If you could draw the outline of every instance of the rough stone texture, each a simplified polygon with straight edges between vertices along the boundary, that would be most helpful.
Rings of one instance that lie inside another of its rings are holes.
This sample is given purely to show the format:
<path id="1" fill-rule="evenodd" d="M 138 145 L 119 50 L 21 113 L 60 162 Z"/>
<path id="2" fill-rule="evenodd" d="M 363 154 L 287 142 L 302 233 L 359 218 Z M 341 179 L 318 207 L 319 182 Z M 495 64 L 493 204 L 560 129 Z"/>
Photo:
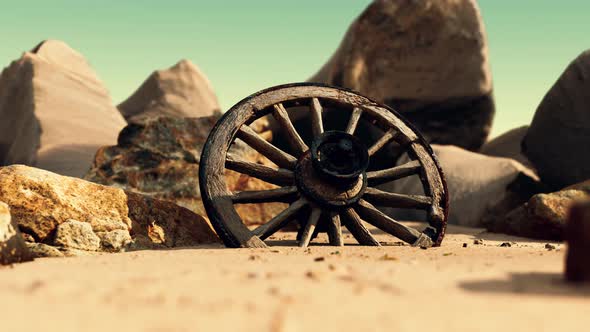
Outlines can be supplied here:
<path id="1" fill-rule="evenodd" d="M 74 220 L 70 220 L 58 225 L 56 229 L 55 239 L 53 241 L 53 245 L 65 248 L 89 251 L 96 251 L 100 249 L 101 240 L 94 232 L 91 225 L 86 222 L 82 222 Z"/>
<path id="2" fill-rule="evenodd" d="M 513 159 L 530 168 L 534 167 L 524 154 L 522 152 L 522 141 L 528 130 L 529 126 L 523 126 L 511 130 L 485 143 L 481 148 L 480 153 L 491 156 Z"/>
<path id="3" fill-rule="evenodd" d="M 65 257 L 65 254 L 61 252 L 58 248 L 46 244 L 40 243 L 27 243 L 27 246 L 35 258 L 47 258 L 52 257 L 54 258 Z"/>
<path id="4" fill-rule="evenodd" d="M 186 117 L 196 117 L 209 116 L 220 113 L 220 108 L 217 98 L 209 81 L 203 73 L 191 62 L 187 60 L 183 60 L 167 70 L 158 70 L 151 74 L 135 93 L 122 103 L 118 107 L 122 115 L 129 121 L 133 118 L 132 122 L 143 118 L 157 116 Z"/>
<path id="5" fill-rule="evenodd" d="M 503 215 L 525 202 L 534 194 L 541 190 L 537 178 L 534 173 L 516 161 L 510 159 L 491 157 L 471 152 L 452 146 L 442 146 L 434 145 L 433 149 L 438 157 L 446 178 L 450 197 L 450 204 L 449 223 L 465 226 L 480 227 L 484 226 L 484 216 L 497 215 Z M 424 194 L 420 180 L 416 175 L 384 185 L 389 191 L 407 194 Z M 394 211 L 388 212 L 399 218 L 414 220 L 425 217 L 412 210 Z M 407 157 L 403 157 L 397 164 L 402 164 L 408 161 Z"/>
<path id="6" fill-rule="evenodd" d="M 576 204 L 572 207 L 567 225 L 566 238 L 568 245 L 568 251 L 566 261 L 566 279 L 572 282 L 590 282 L 590 201 Z"/>
<path id="7" fill-rule="evenodd" d="M 150 222 L 161 223 L 166 222 L 166 239 L 165 246 L 180 244 L 185 245 L 195 245 L 217 241 L 215 234 L 207 222 L 191 212 L 174 204 L 170 204 L 123 191 L 118 188 L 104 186 L 78 179 L 58 175 L 47 171 L 20 165 L 0 168 L 0 199 L 10 206 L 14 220 L 22 231 L 32 235 L 37 243 L 52 244 L 55 234 L 60 226 L 72 219 L 89 224 L 93 232 L 97 235 L 115 231 L 124 231 L 128 233 L 141 235 L 147 232 Z M 110 244 L 102 243 L 110 251 L 117 246 L 115 241 Z M 169 232 L 181 229 L 183 234 Z M 156 241 L 155 246 L 161 244 Z"/>
<path id="8" fill-rule="evenodd" d="M 218 243 L 219 239 L 205 219 L 189 210 L 178 206 L 172 202 L 150 199 L 138 194 L 128 193 L 129 207 L 129 215 L 133 222 L 132 235 L 135 241 L 135 247 L 180 247 L 193 246 L 197 244 L 203 244 Z"/>
<path id="9" fill-rule="evenodd" d="M 25 242 L 21 235 L 15 222 L 12 220 L 9 206 L 3 202 L 0 202 L 0 265 L 11 264 L 33 260 L 31 254 L 27 247 Z"/>
<path id="10" fill-rule="evenodd" d="M 546 194 L 539 194 L 534 196 L 525 204 L 513 210 L 504 217 L 499 217 L 490 222 L 487 227 L 490 231 L 495 232 L 540 239 L 560 241 L 564 239 L 564 233 L 569 211 L 572 205 L 579 201 L 584 200 L 589 198 L 590 188 L 587 183 L 582 183 L 557 192 Z"/>
<path id="11" fill-rule="evenodd" d="M 121 132 L 117 146 L 104 147 L 98 151 L 94 164 L 85 179 L 102 184 L 121 188 L 156 198 L 174 202 L 202 215 L 206 215 L 202 204 L 198 181 L 198 172 L 201 150 L 211 129 L 218 119 L 217 115 L 203 118 L 175 118 L 169 117 L 149 118 L 144 121 L 130 124 Z M 253 204 L 241 205 L 236 208 L 246 224 L 253 225 L 263 223 L 285 208 L 283 204 Z M 229 189 L 233 191 L 270 189 L 275 187 L 267 183 L 232 171 L 225 171 Z M 237 141 L 231 152 L 243 160 L 261 163 L 269 162 L 258 153 Z M 260 132 L 264 132 L 266 127 L 265 122 L 256 122 L 254 128 Z"/>
<path id="12" fill-rule="evenodd" d="M 8 204 L 11 208 L 13 217 L 23 231 L 33 236 L 37 242 L 45 242 L 50 240 L 50 236 L 56 229 L 58 225 L 72 219 L 89 223 L 95 228 L 99 229 L 106 228 L 128 230 L 131 226 L 131 221 L 128 216 L 127 199 L 126 194 L 122 190 L 99 185 L 78 179 L 62 176 L 43 170 L 20 165 L 8 166 L 0 169 L 0 199 Z"/>
<path id="13" fill-rule="evenodd" d="M 115 142 L 118 133 L 126 123 L 112 103 L 109 93 L 82 55 L 60 41 L 50 40 L 42 43 L 30 52 L 25 52 L 21 58 L 11 63 L 0 75 L 0 165 L 21 164 L 34 165 L 60 174 L 80 177 L 87 171 L 98 148 Z"/>
<path id="14" fill-rule="evenodd" d="M 539 106 L 523 143 L 523 152 L 536 167 L 542 180 L 556 189 L 586 180 L 590 177 L 590 155 L 581 149 L 590 146 L 590 50 L 585 52 L 573 61 L 546 95 Z"/>
<path id="15" fill-rule="evenodd" d="M 328 62 L 310 81 L 330 84 L 352 89 L 395 108 L 411 121 L 432 143 L 457 145 L 472 150 L 478 150 L 488 137 L 494 114 L 494 103 L 492 93 L 492 80 L 488 59 L 488 52 L 484 24 L 475 0 L 429 0 L 419 1 L 397 0 L 376 0 L 353 22 L 339 48 Z"/>
<path id="16" fill-rule="evenodd" d="M 98 232 L 97 235 L 100 239 L 101 248 L 105 251 L 112 251 L 117 252 L 122 251 L 132 244 L 133 240 L 129 232 L 125 230 L 115 230 L 108 232 Z"/>

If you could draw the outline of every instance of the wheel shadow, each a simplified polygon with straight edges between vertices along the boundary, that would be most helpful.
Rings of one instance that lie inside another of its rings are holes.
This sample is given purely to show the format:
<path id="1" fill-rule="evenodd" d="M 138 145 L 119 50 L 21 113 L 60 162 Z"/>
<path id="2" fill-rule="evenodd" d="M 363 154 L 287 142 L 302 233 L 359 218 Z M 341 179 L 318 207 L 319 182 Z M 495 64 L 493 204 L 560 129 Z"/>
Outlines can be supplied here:
<path id="1" fill-rule="evenodd" d="M 459 287 L 468 291 L 482 293 L 497 293 L 520 294 L 551 296 L 561 296 L 584 297 L 590 298 L 590 284 L 572 284 L 565 281 L 563 275 L 558 273 L 513 273 L 506 279 L 476 281 L 469 281 L 460 283 Z"/>

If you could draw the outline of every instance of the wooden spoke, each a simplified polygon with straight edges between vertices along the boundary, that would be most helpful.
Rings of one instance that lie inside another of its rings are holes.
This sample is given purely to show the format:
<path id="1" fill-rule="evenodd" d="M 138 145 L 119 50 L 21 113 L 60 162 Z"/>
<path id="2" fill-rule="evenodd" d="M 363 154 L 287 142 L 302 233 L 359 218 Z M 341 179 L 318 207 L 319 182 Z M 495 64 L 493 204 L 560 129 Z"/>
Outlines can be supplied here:
<path id="1" fill-rule="evenodd" d="M 255 191 L 244 191 L 236 193 L 231 196 L 230 197 L 235 204 L 268 203 L 275 202 L 291 203 L 295 197 L 296 199 L 298 191 L 296 186 L 291 186 L 275 189 Z"/>
<path id="2" fill-rule="evenodd" d="M 307 200 L 301 198 L 292 204 L 286 209 L 281 212 L 268 222 L 265 224 L 260 226 L 252 232 L 260 238 L 260 239 L 264 240 L 288 224 L 292 219 L 295 215 L 298 212 L 308 204 Z"/>
<path id="3" fill-rule="evenodd" d="M 273 115 L 284 131 L 293 149 L 300 155 L 307 151 L 309 149 L 295 128 L 289 117 L 287 112 L 284 107 L 281 103 L 274 105 L 274 110 Z"/>
<path id="4" fill-rule="evenodd" d="M 345 225 L 358 242 L 359 244 L 363 245 L 376 246 L 380 246 L 380 244 L 371 234 L 367 228 L 363 225 L 361 220 L 359 216 L 356 211 L 351 208 L 348 208 L 343 211 L 342 215 L 346 220 Z"/>
<path id="5" fill-rule="evenodd" d="M 307 247 L 309 244 L 313 235 L 317 225 L 322 213 L 321 209 L 317 208 L 312 208 L 311 214 L 307 223 L 303 231 L 299 245 L 301 247 Z"/>
<path id="6" fill-rule="evenodd" d="M 281 150 L 263 138 L 251 128 L 243 124 L 237 134 L 238 137 L 254 149 L 276 164 L 279 167 L 287 169 L 294 169 L 297 159 L 291 155 Z"/>
<path id="7" fill-rule="evenodd" d="M 236 160 L 233 156 L 228 155 L 226 159 L 225 167 L 236 172 L 248 175 L 266 182 L 280 186 L 291 185 L 294 183 L 294 175 L 292 171 L 281 169 L 274 169 L 269 167 L 254 163 Z"/>
<path id="8" fill-rule="evenodd" d="M 408 243 L 413 244 L 420 238 L 422 233 L 412 228 L 406 226 L 389 217 L 369 203 L 361 199 L 357 205 L 356 210 L 361 217 L 367 222 L 376 227 L 390 234 L 391 234 Z"/>
<path id="9" fill-rule="evenodd" d="M 348 124 L 346 130 L 345 130 L 348 134 L 353 135 L 357 128 L 358 124 L 363 112 L 363 110 L 357 107 L 355 107 L 352 113 Z"/>
<path id="10" fill-rule="evenodd" d="M 323 133 L 324 131 L 322 115 L 323 109 L 320 103 L 318 98 L 312 98 L 311 107 L 311 111 L 312 129 L 314 136 L 317 137 Z"/>
<path id="11" fill-rule="evenodd" d="M 329 241 L 330 245 L 337 246 L 343 246 L 344 244 L 343 240 L 341 223 L 340 216 L 334 212 L 331 216 L 331 219 L 328 223 L 328 233 Z"/>
<path id="12" fill-rule="evenodd" d="M 419 195 L 408 195 L 388 192 L 377 189 L 368 186 L 363 197 L 367 201 L 378 206 L 381 206 L 397 208 L 418 209 L 427 209 L 432 205 L 433 201 L 431 197 Z"/>
<path id="13" fill-rule="evenodd" d="M 418 174 L 421 169 L 421 163 L 417 160 L 415 160 L 402 165 L 391 168 L 383 170 L 368 172 L 367 177 L 370 186 L 375 186 L 397 180 L 411 175 Z"/>
<path id="14" fill-rule="evenodd" d="M 374 145 L 369 148 L 369 156 L 372 156 L 386 145 L 392 140 L 394 139 L 397 133 L 396 129 L 391 129 L 385 133 Z"/>

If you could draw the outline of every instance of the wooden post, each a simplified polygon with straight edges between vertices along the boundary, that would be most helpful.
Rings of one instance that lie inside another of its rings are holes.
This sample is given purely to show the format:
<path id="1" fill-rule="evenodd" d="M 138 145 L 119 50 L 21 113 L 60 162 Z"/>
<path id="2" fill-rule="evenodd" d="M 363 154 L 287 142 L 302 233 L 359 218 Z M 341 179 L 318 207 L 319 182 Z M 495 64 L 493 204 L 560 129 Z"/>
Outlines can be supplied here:
<path id="1" fill-rule="evenodd" d="M 566 279 L 571 282 L 590 282 L 590 201 L 576 204 L 571 209 L 566 231 L 566 238 L 568 245 L 568 249 L 566 261 Z"/>

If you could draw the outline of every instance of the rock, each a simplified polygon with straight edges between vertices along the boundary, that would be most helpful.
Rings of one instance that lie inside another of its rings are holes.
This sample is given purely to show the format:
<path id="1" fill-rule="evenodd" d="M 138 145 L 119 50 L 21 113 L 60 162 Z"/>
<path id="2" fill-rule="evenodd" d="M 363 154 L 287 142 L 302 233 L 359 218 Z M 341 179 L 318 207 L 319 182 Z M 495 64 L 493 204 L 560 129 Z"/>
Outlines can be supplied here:
<path id="1" fill-rule="evenodd" d="M 511 130 L 485 143 L 481 148 L 480 153 L 490 156 L 507 158 L 515 160 L 529 168 L 534 170 L 534 167 L 524 154 L 522 152 L 522 141 L 528 130 L 528 126 L 523 126 L 512 130 Z"/>
<path id="2" fill-rule="evenodd" d="M 546 95 L 539 106 L 523 142 L 523 152 L 536 167 L 542 180 L 557 189 L 586 180 L 590 178 L 590 155 L 581 149 L 590 145 L 590 92 L 590 50 L 581 54 L 577 59 L 573 61 Z"/>
<path id="3" fill-rule="evenodd" d="M 525 204 L 513 210 L 503 217 L 499 217 L 488 223 L 487 227 L 489 231 L 500 233 L 545 240 L 562 241 L 564 238 L 564 234 L 569 211 L 572 205 L 581 200 L 588 199 L 590 196 L 589 191 L 574 189 L 563 189 L 565 190 L 547 194 L 539 194 L 535 195 Z"/>
<path id="4" fill-rule="evenodd" d="M 97 153 L 94 165 L 84 179 L 105 185 L 114 186 L 155 198 L 170 201 L 187 208 L 198 214 L 205 215 L 198 183 L 198 169 L 201 150 L 211 129 L 218 119 L 217 115 L 203 118 L 182 118 L 162 117 L 145 119 L 144 121 L 130 124 L 120 133 L 118 146 L 102 147 Z M 241 205 L 236 208 L 246 224 L 251 225 L 260 224 L 270 219 L 284 208 L 283 203 Z M 275 187 L 265 182 L 231 171 L 225 171 L 230 191 L 271 189 Z M 266 159 L 257 152 L 247 147 L 243 143 L 237 142 L 230 152 L 243 160 L 258 163 L 269 163 Z M 255 129 L 260 132 L 266 130 L 266 125 L 257 121 Z"/>
<path id="5" fill-rule="evenodd" d="M 586 202 L 575 204 L 571 211 L 567 225 L 566 238 L 568 245 L 568 250 L 566 260 L 566 279 L 571 282 L 590 282 L 590 202 Z"/>
<path id="6" fill-rule="evenodd" d="M 100 232 L 96 234 L 100 239 L 100 243 L 103 250 L 108 251 L 119 252 L 124 250 L 133 243 L 133 239 L 131 237 L 129 232 L 124 230 L 116 230 L 108 232 Z"/>
<path id="7" fill-rule="evenodd" d="M 217 98 L 209 81 L 203 73 L 191 62 L 187 60 L 183 60 L 167 70 L 158 70 L 151 74 L 135 93 L 122 103 L 118 107 L 122 115 L 129 121 L 133 118 L 139 119 L 156 116 L 187 117 L 203 117 L 221 113 Z"/>
<path id="8" fill-rule="evenodd" d="M 458 147 L 433 145 L 433 149 L 437 156 L 445 175 L 450 196 L 450 202 L 449 223 L 473 227 L 484 227 L 484 216 L 497 215 L 503 215 L 523 203 L 540 190 L 538 180 L 534 173 L 516 161 L 505 158 L 490 157 L 464 150 Z M 422 185 L 418 176 L 412 176 L 384 185 L 385 190 L 399 193 L 424 195 Z M 388 210 L 387 212 L 399 218 L 410 220 L 420 220 L 425 218 L 418 211 L 406 210 Z M 407 156 L 401 159 L 398 164 L 408 162 Z"/>
<path id="9" fill-rule="evenodd" d="M 115 143 L 118 132 L 125 126 L 125 121 L 113 105 L 109 93 L 82 55 L 60 41 L 50 40 L 42 43 L 6 68 L 0 76 L 0 142 L 0 165 L 21 164 L 34 165 L 60 174 L 81 177 L 89 168 L 97 149 L 101 146 Z"/>
<path id="10" fill-rule="evenodd" d="M 4 265 L 29 261 L 33 258 L 22 237 L 15 222 L 12 220 L 9 206 L 3 202 L 0 202 L 0 265 Z"/>
<path id="11" fill-rule="evenodd" d="M 94 232 L 90 223 L 73 220 L 67 220 L 67 221 L 58 225 L 56 229 L 55 238 L 53 242 L 53 245 L 60 247 L 71 249 L 76 249 L 88 251 L 96 251 L 100 249 L 101 240 Z"/>
<path id="12" fill-rule="evenodd" d="M 487 41 L 483 21 L 475 0 L 430 0 L 418 1 L 396 0 L 376 0 L 353 22 L 337 51 L 323 68 L 308 81 L 330 84 L 352 89 L 398 110 L 425 135 L 431 143 L 456 145 L 471 150 L 478 150 L 485 141 L 490 131 L 495 109 L 492 93 L 492 77 L 489 65 Z"/>
<path id="13" fill-rule="evenodd" d="M 149 248 L 156 247 L 184 247 L 202 244 L 219 243 L 217 235 L 211 230 L 211 227 L 203 217 L 194 213 L 187 209 L 180 207 L 173 203 L 154 199 L 146 198 L 143 195 L 128 193 L 129 211 L 129 215 L 133 222 L 132 234 L 136 244 L 136 248 L 144 246 Z"/>
<path id="14" fill-rule="evenodd" d="M 132 236 L 145 234 L 151 221 L 164 228 L 166 241 L 162 243 L 156 242 L 153 246 L 162 247 L 178 245 L 194 245 L 219 241 L 206 221 L 189 211 L 176 205 L 151 199 L 137 194 L 127 193 L 121 189 L 99 185 L 79 179 L 62 176 L 47 171 L 20 165 L 0 168 L 0 199 L 10 205 L 14 220 L 22 231 L 32 235 L 38 243 L 53 243 L 52 235 L 57 234 L 62 225 L 73 219 L 91 226 L 91 230 L 96 234 L 100 234 L 117 231 L 125 231 Z M 88 229 L 84 228 L 83 239 L 72 240 L 86 243 L 91 242 L 94 249 L 95 239 L 89 240 Z M 117 247 L 116 242 L 102 244 L 111 251 Z M 79 226 L 77 230 L 69 229 L 69 235 L 79 231 Z M 183 232 L 182 234 L 174 233 L 168 230 Z M 70 243 L 64 240 L 59 244 Z M 77 243 L 68 247 L 76 247 Z M 84 247 L 87 251 L 91 247 Z"/>
<path id="15" fill-rule="evenodd" d="M 63 253 L 58 249 L 52 246 L 46 244 L 40 243 L 27 243 L 27 245 L 32 254 L 36 258 L 52 258 L 50 257 L 56 258 L 65 257 L 64 253 Z"/>

